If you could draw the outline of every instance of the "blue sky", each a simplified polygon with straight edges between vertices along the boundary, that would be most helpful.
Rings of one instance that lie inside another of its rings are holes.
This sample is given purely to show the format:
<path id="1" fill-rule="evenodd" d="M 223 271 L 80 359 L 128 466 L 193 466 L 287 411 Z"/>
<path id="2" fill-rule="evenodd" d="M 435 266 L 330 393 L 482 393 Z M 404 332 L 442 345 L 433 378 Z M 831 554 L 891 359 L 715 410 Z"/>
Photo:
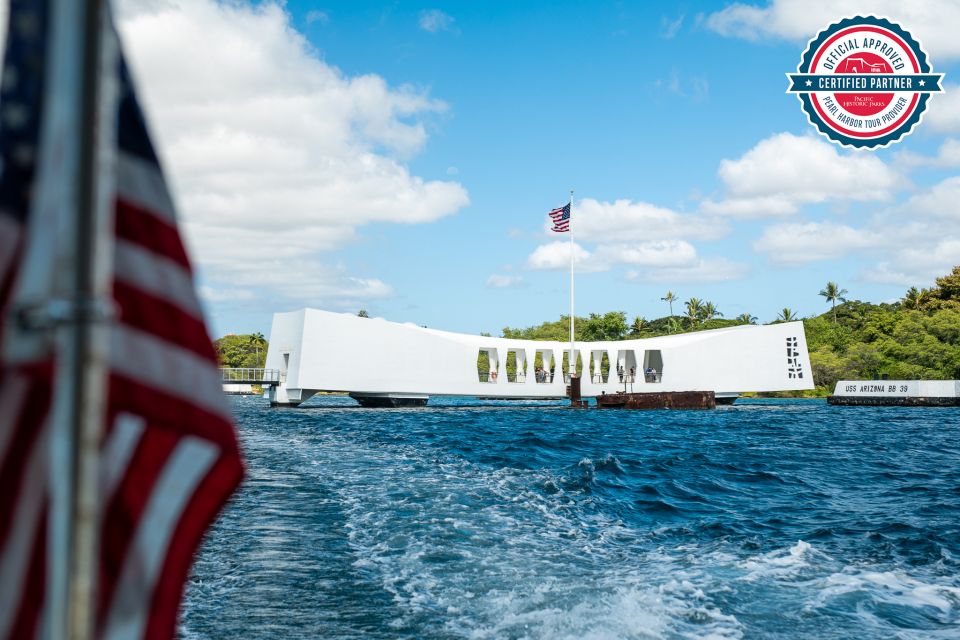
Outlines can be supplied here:
<path id="1" fill-rule="evenodd" d="M 584 259 L 577 269 L 577 313 L 619 310 L 653 319 L 666 314 L 665 291 L 708 299 L 730 318 L 746 311 L 770 322 L 785 305 L 806 316 L 827 308 L 817 293 L 828 280 L 838 281 L 855 298 L 877 302 L 897 299 L 908 285 L 926 286 L 960 260 L 960 148 L 960 102 L 951 95 L 960 48 L 953 35 L 960 23 L 958 3 L 933 2 L 901 10 L 893 2 L 617 3 L 335 2 L 239 3 L 121 2 L 121 24 L 174 183 L 215 335 L 269 330 L 271 313 L 309 306 L 354 312 L 360 308 L 387 319 L 473 333 L 552 320 L 568 310 L 567 275 L 556 242 L 568 236 L 546 232 L 546 213 L 575 189 L 574 225 Z M 946 94 L 932 98 L 924 123 L 902 142 L 880 151 L 848 152 L 814 134 L 795 97 L 785 94 L 785 73 L 795 70 L 806 42 L 822 27 L 848 13 L 872 10 L 900 21 L 924 44 L 936 71 L 946 73 Z"/>

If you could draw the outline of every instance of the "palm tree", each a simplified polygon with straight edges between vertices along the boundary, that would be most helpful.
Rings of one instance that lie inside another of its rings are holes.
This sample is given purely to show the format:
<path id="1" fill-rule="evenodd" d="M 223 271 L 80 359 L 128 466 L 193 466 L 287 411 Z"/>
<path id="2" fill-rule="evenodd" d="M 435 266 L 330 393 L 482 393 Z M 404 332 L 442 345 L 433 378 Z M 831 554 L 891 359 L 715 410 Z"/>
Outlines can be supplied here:
<path id="1" fill-rule="evenodd" d="M 256 362 L 258 367 L 261 366 L 260 353 L 260 348 L 265 345 L 266 341 L 262 333 L 257 332 L 250 335 L 247 341 L 248 345 L 254 348 L 256 353 Z"/>
<path id="2" fill-rule="evenodd" d="M 368 312 L 364 309 L 360 309 L 356 316 L 364 318 L 369 318 L 369 316 Z"/>
<path id="3" fill-rule="evenodd" d="M 757 317 L 753 316 L 749 313 L 743 313 L 735 318 L 736 321 L 741 324 L 756 325 L 758 320 Z"/>
<path id="4" fill-rule="evenodd" d="M 718 310 L 715 305 L 711 302 L 706 302 L 703 306 L 701 311 L 701 315 L 704 320 L 707 321 L 714 319 L 716 317 L 722 317 L 723 313 Z"/>
<path id="5" fill-rule="evenodd" d="M 922 310 L 929 303 L 931 296 L 931 290 L 926 288 L 922 289 L 915 287 L 911 287 L 906 293 L 902 300 L 902 304 L 904 308 L 916 310 Z"/>
<path id="6" fill-rule="evenodd" d="M 668 291 L 665 296 L 660 299 L 663 301 L 669 302 L 668 303 L 670 311 L 670 317 L 673 317 L 672 304 L 674 301 L 678 300 L 678 296 L 671 291 Z"/>
<path id="7" fill-rule="evenodd" d="M 903 307 L 914 310 L 918 309 L 918 300 L 921 294 L 919 289 L 915 286 L 911 286 L 906 292 L 901 302 Z"/>
<path id="8" fill-rule="evenodd" d="M 640 334 L 647 325 L 647 321 L 645 318 L 637 316 L 634 320 L 630 328 L 630 334 L 636 336 Z"/>
<path id="9" fill-rule="evenodd" d="M 779 321 L 788 322 L 797 320 L 797 316 L 796 313 L 786 306 L 780 313 L 777 319 Z"/>
<path id="10" fill-rule="evenodd" d="M 685 303 L 687 312 L 686 316 L 689 321 L 691 327 L 698 323 L 703 313 L 703 302 L 698 298 L 693 297 Z"/>
<path id="11" fill-rule="evenodd" d="M 832 304 L 833 318 L 835 325 L 837 321 L 835 307 L 837 301 L 846 302 L 845 295 L 849 292 L 845 289 L 841 289 L 835 282 L 829 281 L 825 288 L 819 292 L 819 295 L 825 297 L 826 301 Z"/>
<path id="12" fill-rule="evenodd" d="M 682 328 L 680 321 L 674 317 L 669 317 L 667 323 L 668 333 L 678 332 L 677 333 L 681 332 Z"/>

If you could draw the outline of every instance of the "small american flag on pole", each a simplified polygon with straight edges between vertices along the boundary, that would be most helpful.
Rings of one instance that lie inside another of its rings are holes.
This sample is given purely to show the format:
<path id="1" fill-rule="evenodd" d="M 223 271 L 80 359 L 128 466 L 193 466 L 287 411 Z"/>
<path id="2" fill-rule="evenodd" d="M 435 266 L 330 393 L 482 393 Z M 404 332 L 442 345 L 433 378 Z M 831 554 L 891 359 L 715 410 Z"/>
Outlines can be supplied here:
<path id="1" fill-rule="evenodd" d="M 548 214 L 553 222 L 552 231 L 560 233 L 568 232 L 570 228 L 570 216 L 571 208 L 569 203 L 562 207 L 552 210 Z"/>
<path id="2" fill-rule="evenodd" d="M 106 395 L 101 424 L 94 575 L 96 596 L 91 609 L 94 638 L 174 638 L 179 605 L 194 552 L 203 534 L 242 478 L 243 468 L 230 408 L 222 391 L 216 356 L 209 338 L 193 282 L 192 269 L 178 231 L 177 216 L 110 21 L 102 32 L 104 56 L 99 117 L 110 126 L 96 128 L 103 148 L 97 182 L 103 189 L 103 211 L 111 212 L 100 249 L 112 255 L 108 290 L 114 313 L 106 322 Z M 31 308 L 52 309 L 53 289 L 47 285 L 72 277 L 63 266 L 57 225 L 38 225 L 37 221 L 73 208 L 67 199 L 50 208 L 36 204 L 58 199 L 56 159 L 42 139 L 48 129 L 47 106 L 56 104 L 61 85 L 44 81 L 50 69 L 52 13 L 49 0 L 12 0 L 0 98 L 0 337 L 4 345 L 0 365 L 0 616 L 0 639 L 53 637 L 61 622 L 50 610 L 59 555 L 50 541 L 58 517 L 51 509 L 61 478 L 70 478 L 51 455 L 51 441 L 63 356 L 48 329 L 26 326 L 20 312 Z M 70 147 L 78 131 L 60 128 L 59 148 Z M 59 318 L 47 315 L 54 328 Z"/>

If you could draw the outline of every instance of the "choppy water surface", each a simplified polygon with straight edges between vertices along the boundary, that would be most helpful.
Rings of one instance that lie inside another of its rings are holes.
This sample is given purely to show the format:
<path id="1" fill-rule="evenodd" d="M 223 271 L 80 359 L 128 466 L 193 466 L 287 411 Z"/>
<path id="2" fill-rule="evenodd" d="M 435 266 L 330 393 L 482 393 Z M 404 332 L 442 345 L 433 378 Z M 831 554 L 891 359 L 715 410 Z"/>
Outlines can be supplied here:
<path id="1" fill-rule="evenodd" d="M 858 638 L 960 638 L 960 411 L 953 409 L 829 407 L 821 401 L 745 401 L 710 412 L 577 411 L 554 406 L 452 401 L 422 409 L 364 410 L 345 397 L 315 398 L 305 410 L 269 409 L 261 398 L 236 398 L 235 407 L 249 468 L 246 484 L 211 531 L 195 565 L 182 615 L 183 638 Z"/>

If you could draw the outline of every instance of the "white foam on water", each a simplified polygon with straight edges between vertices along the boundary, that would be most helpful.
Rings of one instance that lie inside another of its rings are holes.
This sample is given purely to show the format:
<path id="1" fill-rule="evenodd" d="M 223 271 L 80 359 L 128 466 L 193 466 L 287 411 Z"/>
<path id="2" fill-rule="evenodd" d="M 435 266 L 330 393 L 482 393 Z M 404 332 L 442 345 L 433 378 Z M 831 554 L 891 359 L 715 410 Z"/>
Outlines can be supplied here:
<path id="1" fill-rule="evenodd" d="M 345 440 L 323 445 L 335 449 L 340 460 L 364 460 L 365 470 L 358 474 L 356 464 L 339 465 L 334 461 L 308 467 L 329 487 L 336 487 L 346 516 L 348 539 L 356 558 L 353 566 L 379 580 L 402 615 L 394 624 L 413 627 L 441 620 L 442 629 L 457 636 L 481 639 L 506 637 L 535 639 L 692 638 L 741 639 L 742 626 L 694 582 L 674 580 L 654 558 L 647 562 L 638 546 L 642 535 L 620 521 L 589 509 L 589 499 L 577 504 L 563 490 L 551 495 L 537 490 L 552 478 L 547 471 L 485 468 L 462 460 L 424 461 L 421 452 L 397 445 L 370 448 Z"/>
<path id="2" fill-rule="evenodd" d="M 960 586 L 927 582 L 898 571 L 877 571 L 850 567 L 841 572 L 831 574 L 820 580 L 817 586 L 817 595 L 806 606 L 811 610 L 827 606 L 841 596 L 848 594 L 859 594 L 872 601 L 926 610 L 929 615 L 933 615 L 945 624 L 960 622 Z"/>
<path id="3" fill-rule="evenodd" d="M 553 471 L 486 467 L 454 457 L 436 458 L 413 447 L 396 444 L 368 444 L 344 434 L 325 434 L 322 443 L 313 443 L 303 471 L 334 492 L 346 519 L 345 529 L 356 569 L 391 595 L 397 617 L 391 624 L 398 629 L 434 629 L 442 634 L 484 640 L 497 638 L 605 640 L 609 638 L 740 640 L 748 631 L 737 615 L 755 613 L 756 604 L 799 619 L 859 621 L 870 637 L 956 637 L 960 624 L 960 584 L 881 566 L 850 568 L 803 539 L 776 550 L 745 557 L 741 547 L 724 541 L 655 546 L 652 541 L 669 537 L 669 527 L 640 530 L 594 507 L 594 498 Z M 898 627 L 881 606 L 904 607 L 951 629 L 914 630 Z M 589 472 L 597 465 L 586 457 L 561 473 Z"/>
<path id="4" fill-rule="evenodd" d="M 812 568 L 817 561 L 828 563 L 831 559 L 827 555 L 815 549 L 807 542 L 799 540 L 796 544 L 785 550 L 777 550 L 738 562 L 736 565 L 747 572 L 741 579 L 748 581 L 754 581 L 766 579 L 785 580 L 790 580 L 801 576 L 805 570 Z"/>

